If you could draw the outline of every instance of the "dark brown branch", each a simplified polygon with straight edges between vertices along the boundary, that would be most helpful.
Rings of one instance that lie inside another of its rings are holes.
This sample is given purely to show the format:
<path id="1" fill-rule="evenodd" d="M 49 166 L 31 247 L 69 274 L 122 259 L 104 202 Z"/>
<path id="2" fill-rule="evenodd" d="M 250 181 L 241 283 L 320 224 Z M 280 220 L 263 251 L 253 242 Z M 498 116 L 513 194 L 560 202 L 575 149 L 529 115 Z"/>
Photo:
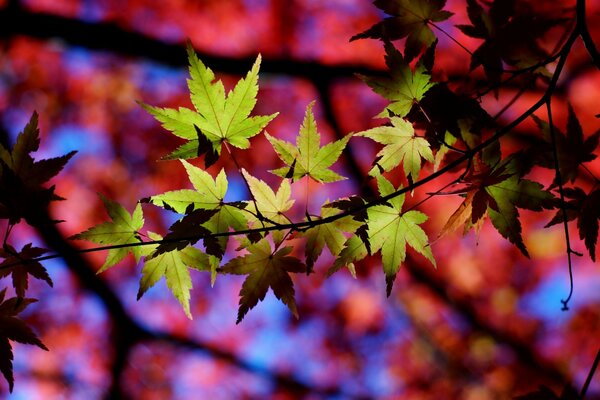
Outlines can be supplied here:
<path id="1" fill-rule="evenodd" d="M 586 19 L 585 0 L 577 0 L 576 8 L 577 28 L 578 31 L 587 51 L 591 58 L 596 68 L 600 69 L 600 54 L 597 49 L 593 41 L 589 32 Z"/>
<path id="2" fill-rule="evenodd" d="M 19 35 L 42 39 L 58 39 L 70 45 L 83 47 L 87 49 L 107 51 L 130 58 L 135 57 L 145 58 L 175 67 L 187 68 L 185 44 L 168 44 L 141 34 L 128 31 L 112 23 L 89 23 L 84 21 L 53 15 L 29 12 L 18 9 L 0 9 L 0 37 L 8 38 Z M 261 72 L 286 75 L 303 78 L 313 81 L 320 79 L 329 80 L 352 77 L 357 73 L 372 75 L 379 71 L 364 66 L 350 64 L 333 66 L 323 65 L 317 62 L 264 58 L 261 67 Z M 222 57 L 200 52 L 199 57 L 214 70 L 244 76 L 254 61 L 253 57 Z"/>

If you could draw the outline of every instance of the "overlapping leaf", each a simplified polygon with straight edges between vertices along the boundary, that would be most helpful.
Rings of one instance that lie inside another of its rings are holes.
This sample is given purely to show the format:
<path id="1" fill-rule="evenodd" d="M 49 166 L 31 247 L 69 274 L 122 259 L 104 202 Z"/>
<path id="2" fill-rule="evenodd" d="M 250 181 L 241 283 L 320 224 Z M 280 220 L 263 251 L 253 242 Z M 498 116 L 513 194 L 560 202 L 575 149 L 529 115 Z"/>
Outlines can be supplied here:
<path id="1" fill-rule="evenodd" d="M 419 225 L 426 221 L 427 217 L 424 213 L 414 210 L 402 212 L 405 197 L 404 193 L 388 201 L 389 204 L 375 206 L 368 209 L 369 220 L 368 225 L 369 240 L 372 252 L 381 251 L 382 262 L 386 278 L 387 294 L 389 296 L 397 273 L 401 264 L 406 258 L 406 244 L 424 256 L 435 266 L 435 260 L 428 243 L 427 235 Z M 391 194 L 397 190 L 387 179 L 380 175 L 377 178 L 379 192 L 382 197 Z"/>
<path id="2" fill-rule="evenodd" d="M 596 247 L 598 236 L 600 213 L 600 189 L 594 190 L 587 194 L 580 188 L 577 187 L 573 188 L 563 188 L 564 195 L 567 200 L 565 206 L 567 221 L 577 220 L 577 225 L 580 239 L 583 240 L 592 260 L 595 261 Z M 558 210 L 554 217 L 546 226 L 551 226 L 563 222 L 564 218 L 562 210 Z"/>
<path id="3" fill-rule="evenodd" d="M 132 214 L 130 214 L 119 204 L 100 195 L 101 199 L 108 214 L 113 222 L 105 222 L 95 226 L 81 233 L 72 236 L 71 239 L 87 240 L 98 244 L 107 245 L 121 245 L 132 244 L 134 246 L 110 249 L 105 262 L 98 272 L 98 274 L 113 266 L 119 262 L 131 252 L 138 262 L 141 256 L 141 247 L 135 245 L 142 241 L 139 236 L 139 231 L 142 227 L 144 222 L 141 204 L 137 204 Z"/>
<path id="4" fill-rule="evenodd" d="M 17 315 L 27 308 L 28 304 L 38 301 L 34 299 L 14 297 L 5 300 L 6 288 L 0 291 L 0 370 L 9 384 L 9 389 L 12 393 L 14 383 L 13 370 L 13 366 L 12 362 L 13 358 L 12 347 L 9 341 L 14 341 L 19 343 L 35 345 L 47 351 L 47 347 L 43 344 L 32 330 Z"/>
<path id="5" fill-rule="evenodd" d="M 283 179 L 276 193 L 263 181 L 251 175 L 246 170 L 241 170 L 250 188 L 254 201 L 249 203 L 247 208 L 251 215 L 249 219 L 255 226 L 258 222 L 264 226 L 271 226 L 279 224 L 285 224 L 290 222 L 284 213 L 290 209 L 295 202 L 291 198 L 291 186 L 288 179 Z M 283 239 L 283 232 L 275 230 L 272 234 L 276 243 L 280 243 Z"/>
<path id="6" fill-rule="evenodd" d="M 148 200 L 154 204 L 184 214 L 191 210 L 210 210 L 215 211 L 207 221 L 200 225 L 208 231 L 205 233 L 217 233 L 226 232 L 230 230 L 240 231 L 248 228 L 247 213 L 240 209 L 246 207 L 246 203 L 228 203 L 224 201 L 228 188 L 228 181 L 224 170 L 220 171 L 215 179 L 209 173 L 183 160 L 181 161 L 195 190 L 187 189 L 172 191 L 153 196 Z M 213 283 L 216 276 L 216 268 L 225 251 L 228 241 L 228 237 L 221 237 L 217 238 L 209 238 L 204 240 L 207 251 L 212 257 L 213 273 Z M 191 231 L 188 236 L 192 235 Z"/>
<path id="7" fill-rule="evenodd" d="M 196 248 L 189 246 L 181 250 L 174 250 L 160 254 L 156 254 L 157 245 L 145 246 L 143 250 L 144 262 L 137 297 L 138 301 L 145 292 L 155 284 L 164 276 L 166 280 L 167 286 L 182 306 L 186 315 L 191 319 L 190 304 L 190 292 L 192 285 L 188 267 L 201 271 L 210 271 L 211 268 L 208 256 Z M 163 240 L 161 236 L 152 232 L 148 232 L 148 236 L 153 240 L 158 241 Z"/>
<path id="8" fill-rule="evenodd" d="M 459 29 L 468 36 L 486 40 L 472 55 L 471 70 L 482 64 L 488 78 L 493 81 L 499 81 L 503 68 L 503 62 L 523 68 L 531 66 L 544 59 L 548 56 L 538 43 L 541 36 L 558 21 L 545 19 L 537 13 L 523 14 L 518 14 L 515 0 L 494 0 L 487 11 L 475 0 L 467 0 L 467 10 L 471 25 L 457 25 Z M 548 74 L 545 70 L 540 68 L 538 72 Z"/>
<path id="9" fill-rule="evenodd" d="M 285 247 L 276 251 L 272 250 L 270 243 L 265 238 L 258 242 L 247 247 L 249 254 L 233 259 L 221 268 L 222 272 L 230 274 L 247 275 L 241 289 L 237 323 L 241 321 L 250 309 L 263 300 L 269 288 L 271 288 L 276 297 L 285 304 L 297 319 L 298 313 L 295 300 L 295 292 L 289 272 L 297 273 L 306 271 L 305 265 L 298 259 L 289 255 L 293 247 Z"/>
<path id="10" fill-rule="evenodd" d="M 311 272 L 317 259 L 321 254 L 326 244 L 332 256 L 337 257 L 343 249 L 347 239 L 345 233 L 353 233 L 363 224 L 351 217 L 347 216 L 328 223 L 320 224 L 309 229 L 302 234 L 306 239 L 305 252 L 305 256 L 307 268 L 307 273 Z M 322 207 L 320 218 L 326 218 L 337 214 L 341 211 L 332 207 L 327 207 L 328 203 Z"/>
<path id="11" fill-rule="evenodd" d="M 390 112 L 399 117 L 404 117 L 409 113 L 413 106 L 422 100 L 424 95 L 435 83 L 430 82 L 431 76 L 422 59 L 418 62 L 414 71 L 410 67 L 407 61 L 403 58 L 401 53 L 390 43 L 386 42 L 385 46 L 386 54 L 385 61 L 389 70 L 386 76 L 381 77 L 373 76 L 360 76 L 363 80 L 374 91 L 392 102 L 388 107 L 377 116 L 380 117 L 388 117 Z"/>
<path id="12" fill-rule="evenodd" d="M 595 160 L 597 156 L 594 153 L 598 145 L 600 138 L 600 129 L 596 132 L 584 139 L 583 130 L 571 106 L 568 106 L 568 119 L 566 133 L 561 132 L 555 125 L 554 129 L 559 166 L 561 177 L 564 182 L 574 182 L 578 174 L 579 167 L 584 163 Z M 538 126 L 543 134 L 544 142 L 538 143 L 526 152 L 525 157 L 531 163 L 547 168 L 555 169 L 554 154 L 554 147 L 552 142 L 550 129 L 548 123 L 535 116 L 532 116 Z"/>
<path id="13" fill-rule="evenodd" d="M 287 166 L 271 171 L 276 175 L 297 180 L 305 176 L 308 176 L 318 182 L 332 182 L 344 179 L 347 179 L 328 168 L 338 160 L 350 137 L 349 135 L 339 140 L 320 147 L 320 135 L 317 130 L 317 125 L 312 110 L 315 102 L 311 102 L 307 107 L 304 119 L 297 137 L 297 144 L 296 146 L 267 134 L 266 135 L 279 157 Z"/>
<path id="14" fill-rule="evenodd" d="M 45 281 L 51 288 L 54 285 L 46 269 L 38 261 L 30 261 L 46 253 L 45 249 L 34 247 L 29 243 L 22 248 L 19 253 L 10 244 L 5 244 L 4 248 L 0 248 L 0 255 L 4 260 L 0 265 L 0 278 L 11 275 L 12 283 L 16 293 L 19 298 L 24 298 L 26 290 L 28 289 L 28 280 L 29 276 Z"/>
<path id="15" fill-rule="evenodd" d="M 54 193 L 54 187 L 46 188 L 41 186 L 59 173 L 65 165 L 76 152 L 73 151 L 63 156 L 35 161 L 31 154 L 39 149 L 40 142 L 38 124 L 38 115 L 34 112 L 29 122 L 18 136 L 15 144 L 12 149 L 7 149 L 0 145 L 0 218 L 9 220 L 10 224 L 17 224 L 23 217 L 29 224 L 35 224 L 41 211 L 46 209 L 50 201 L 63 199 Z"/>
<path id="16" fill-rule="evenodd" d="M 374 128 L 358 133 L 357 136 L 365 136 L 386 146 L 377 154 L 375 165 L 369 173 L 371 175 L 377 175 L 382 173 L 382 171 L 390 171 L 402 162 L 404 171 L 407 177 L 410 176 L 414 180 L 418 179 L 419 172 L 420 172 L 422 159 L 433 162 L 434 158 L 428 141 L 424 138 L 416 136 L 412 124 L 404 119 L 397 117 L 390 117 L 392 126 L 383 126 Z"/>
<path id="17" fill-rule="evenodd" d="M 187 49 L 191 77 L 188 81 L 191 99 L 196 111 L 185 108 L 174 109 L 154 107 L 146 104 L 141 105 L 161 123 L 163 127 L 179 137 L 189 141 L 165 158 L 170 159 L 185 159 L 197 157 L 202 154 L 206 154 L 205 163 L 209 167 L 218 157 L 223 143 L 228 143 L 238 148 L 247 149 L 250 144 L 249 139 L 259 133 L 277 114 L 273 114 L 269 116 L 249 116 L 256 103 L 256 97 L 258 90 L 258 73 L 261 60 L 260 55 L 244 80 L 240 79 L 234 89 L 226 96 L 224 87 L 221 81 L 216 79 L 214 73 L 200 61 L 190 44 Z"/>
<path id="18" fill-rule="evenodd" d="M 447 0 L 375 0 L 374 4 L 391 17 L 386 18 L 360 34 L 353 36 L 350 40 L 365 38 L 376 38 L 388 41 L 406 38 L 405 53 L 407 60 L 412 60 L 422 49 L 430 46 L 435 40 L 435 35 L 429 25 L 432 23 L 444 21 L 454 14 L 443 9 Z"/>
<path id="19" fill-rule="evenodd" d="M 525 179 L 521 179 L 513 159 L 510 159 L 492 168 L 480 162 L 478 172 L 466 176 L 470 183 L 461 191 L 466 193 L 465 200 L 450 218 L 442 230 L 441 236 L 463 224 L 469 227 L 476 224 L 487 214 L 498 232 L 516 246 L 525 256 L 529 256 L 521 235 L 521 225 L 517 208 L 539 211 L 545 208 L 552 208 L 554 197 L 549 191 L 544 190 L 540 183 Z"/>

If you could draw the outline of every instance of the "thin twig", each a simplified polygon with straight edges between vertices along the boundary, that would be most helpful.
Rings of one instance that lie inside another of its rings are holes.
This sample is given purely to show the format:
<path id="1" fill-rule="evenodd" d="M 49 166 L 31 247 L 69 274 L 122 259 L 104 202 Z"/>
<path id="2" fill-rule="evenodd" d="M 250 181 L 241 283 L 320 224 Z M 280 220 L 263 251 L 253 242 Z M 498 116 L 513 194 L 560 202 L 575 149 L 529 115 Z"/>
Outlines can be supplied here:
<path id="1" fill-rule="evenodd" d="M 581 391 L 580 398 L 581 400 L 585 399 L 585 396 L 590 385 L 593 377 L 600 361 L 600 349 L 599 349 L 596 355 L 595 359 L 586 379 Z"/>
<path id="2" fill-rule="evenodd" d="M 565 234 L 566 250 L 568 263 L 568 267 L 570 286 L 568 297 L 560 300 L 563 305 L 562 310 L 565 311 L 569 310 L 568 303 L 572 297 L 574 285 L 573 283 L 572 256 L 573 251 L 571 247 L 565 199 L 564 194 L 563 183 L 560 169 L 557 144 L 556 139 L 556 134 L 554 130 L 551 103 L 551 98 L 548 98 L 546 102 L 548 121 L 553 151 L 554 165 L 556 176 L 555 180 L 559 188 L 560 202 L 560 207 L 563 219 L 563 225 Z"/>

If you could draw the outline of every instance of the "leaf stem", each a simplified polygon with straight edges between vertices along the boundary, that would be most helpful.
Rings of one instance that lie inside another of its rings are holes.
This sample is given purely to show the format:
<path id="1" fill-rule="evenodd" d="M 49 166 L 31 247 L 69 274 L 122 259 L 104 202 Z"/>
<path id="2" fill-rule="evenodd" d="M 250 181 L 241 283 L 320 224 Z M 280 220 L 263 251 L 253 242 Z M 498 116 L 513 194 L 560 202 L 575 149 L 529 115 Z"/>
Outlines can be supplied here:
<path id="1" fill-rule="evenodd" d="M 429 24 L 440 31 L 456 44 L 464 50 L 470 55 L 473 56 L 473 52 L 470 50 L 451 35 L 442 28 L 435 23 L 431 21 L 428 21 L 428 25 Z"/>
<path id="2" fill-rule="evenodd" d="M 551 103 L 551 98 L 547 98 L 546 104 L 550 134 L 553 147 L 554 166 L 556 173 L 555 181 L 557 182 L 560 196 L 560 204 L 563 220 L 563 224 L 565 235 L 566 249 L 568 264 L 568 269 L 570 285 L 569 293 L 567 299 L 561 299 L 561 303 L 563 304 L 562 310 L 565 311 L 569 310 L 568 303 L 572 296 L 574 288 L 573 280 L 572 261 L 571 255 L 573 251 L 571 247 L 565 198 L 564 195 L 563 183 L 560 169 L 556 137 L 555 129 L 554 131 Z"/>

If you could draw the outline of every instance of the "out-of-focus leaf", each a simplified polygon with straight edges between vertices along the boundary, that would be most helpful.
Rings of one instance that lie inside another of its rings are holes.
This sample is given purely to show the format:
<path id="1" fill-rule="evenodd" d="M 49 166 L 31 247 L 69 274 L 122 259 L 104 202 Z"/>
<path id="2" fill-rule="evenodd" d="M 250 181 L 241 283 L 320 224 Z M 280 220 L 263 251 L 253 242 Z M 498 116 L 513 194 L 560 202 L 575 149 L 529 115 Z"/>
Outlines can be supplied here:
<path id="1" fill-rule="evenodd" d="M 63 199 L 54 193 L 54 186 L 47 188 L 41 186 L 61 171 L 65 165 L 76 152 L 74 151 L 60 157 L 35 161 L 31 154 L 39 149 L 40 142 L 38 124 L 38 114 L 34 112 L 29 122 L 18 136 L 15 144 L 12 149 L 7 149 L 0 145 L 0 218 L 9 220 L 10 224 L 16 224 L 23 218 L 30 224 L 34 225 L 51 201 Z"/>
<path id="2" fill-rule="evenodd" d="M 19 343 L 35 345 L 47 351 L 48 349 L 40 340 L 32 330 L 17 315 L 23 311 L 30 304 L 38 300 L 27 298 L 14 297 L 4 300 L 7 289 L 3 289 L 0 294 L 0 370 L 9 384 L 9 390 L 12 392 L 14 384 L 13 369 L 13 358 L 12 347 L 9 341 L 14 341 Z"/>
<path id="3" fill-rule="evenodd" d="M 30 261 L 46 253 L 46 249 L 35 247 L 34 248 L 31 243 L 27 244 L 18 252 L 11 246 L 6 243 L 3 249 L 0 248 L 0 255 L 4 260 L 0 265 L 0 277 L 5 277 L 11 274 L 13 286 L 18 297 L 23 299 L 28 288 L 28 281 L 29 275 L 35 278 L 46 282 L 52 287 L 53 283 L 45 267 L 38 262 Z M 18 262 L 25 262 L 21 264 Z"/>

